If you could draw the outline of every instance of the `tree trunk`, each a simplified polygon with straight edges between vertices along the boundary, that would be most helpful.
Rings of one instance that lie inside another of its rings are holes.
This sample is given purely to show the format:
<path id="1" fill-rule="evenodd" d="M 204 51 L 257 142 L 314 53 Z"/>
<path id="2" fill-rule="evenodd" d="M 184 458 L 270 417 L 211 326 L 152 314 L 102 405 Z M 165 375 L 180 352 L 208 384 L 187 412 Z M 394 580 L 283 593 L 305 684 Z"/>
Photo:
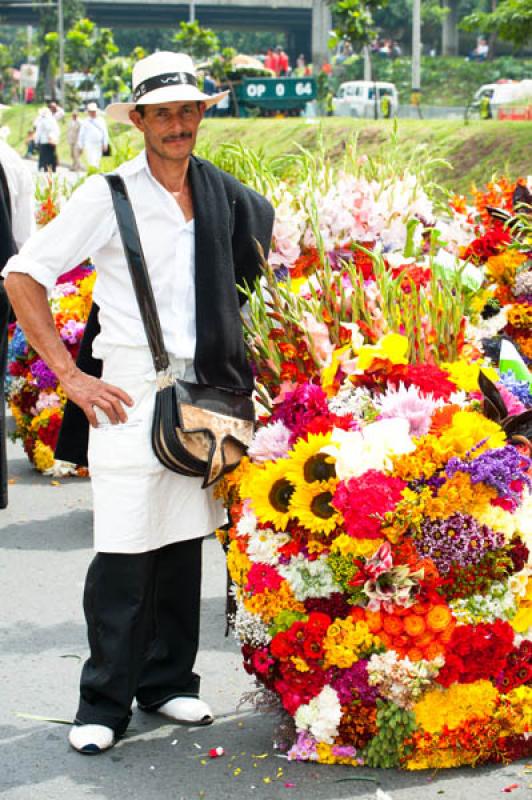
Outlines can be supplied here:
<path id="1" fill-rule="evenodd" d="M 442 26 L 442 55 L 447 56 L 454 56 L 458 55 L 459 47 L 458 14 L 458 0 L 442 0 L 443 8 L 447 9 L 447 12 L 443 19 Z"/>

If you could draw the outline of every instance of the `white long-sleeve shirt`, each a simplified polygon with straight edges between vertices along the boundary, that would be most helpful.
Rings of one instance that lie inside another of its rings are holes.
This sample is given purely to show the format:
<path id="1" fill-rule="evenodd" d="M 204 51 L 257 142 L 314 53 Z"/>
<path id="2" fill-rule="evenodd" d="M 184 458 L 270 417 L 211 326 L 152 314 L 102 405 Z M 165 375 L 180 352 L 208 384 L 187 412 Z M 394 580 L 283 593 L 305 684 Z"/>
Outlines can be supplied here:
<path id="1" fill-rule="evenodd" d="M 109 187 L 102 175 L 91 176 L 75 191 L 58 216 L 30 239 L 18 254 L 9 260 L 3 273 L 20 272 L 28 274 L 50 290 L 58 277 L 91 256 L 98 272 L 93 297 L 100 308 L 99 319 L 102 333 L 95 340 L 93 350 L 95 356 L 103 358 L 115 347 L 146 346 L 147 341 L 128 269 L 112 203 Z M 181 359 L 194 358 L 196 338 L 195 323 L 195 275 L 194 220 L 187 222 L 173 196 L 152 176 L 144 150 L 138 157 L 123 164 L 115 171 L 124 178 L 133 207 L 160 318 L 164 341 L 168 352 Z"/>
<path id="2" fill-rule="evenodd" d="M 6 175 L 9 190 L 12 215 L 12 226 L 13 236 L 17 245 L 20 249 L 25 242 L 35 231 L 35 219 L 34 186 L 31 172 L 20 156 L 7 143 L 0 139 L 0 161 Z"/>
<path id="3" fill-rule="evenodd" d="M 81 149 L 94 146 L 98 146 L 102 149 L 106 148 L 109 142 L 107 126 L 105 120 L 100 117 L 89 117 L 82 121 L 79 134 L 78 144 Z"/>
<path id="4" fill-rule="evenodd" d="M 46 144 L 58 144 L 60 135 L 59 125 L 50 112 L 47 114 L 43 114 L 38 117 L 35 124 L 35 141 L 37 145 Z"/>

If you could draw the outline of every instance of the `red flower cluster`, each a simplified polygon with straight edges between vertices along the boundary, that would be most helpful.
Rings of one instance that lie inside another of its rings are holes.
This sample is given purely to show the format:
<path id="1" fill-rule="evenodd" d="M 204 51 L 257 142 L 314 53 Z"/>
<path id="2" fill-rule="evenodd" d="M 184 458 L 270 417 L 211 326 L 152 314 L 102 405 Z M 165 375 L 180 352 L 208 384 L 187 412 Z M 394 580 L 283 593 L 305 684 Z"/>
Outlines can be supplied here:
<path id="1" fill-rule="evenodd" d="M 484 263 L 490 257 L 497 254 L 506 246 L 511 242 L 511 233 L 499 222 L 497 222 L 483 234 L 471 242 L 467 248 L 460 254 L 463 259 L 471 258 L 475 263 Z"/>
<path id="2" fill-rule="evenodd" d="M 506 693 L 511 691 L 519 686 L 532 683 L 532 642 L 525 640 L 515 649 L 508 655 L 506 663 L 503 670 L 497 677 L 495 683 L 500 692 Z"/>
<path id="3" fill-rule="evenodd" d="M 359 477 L 351 478 L 348 482 L 343 481 L 339 483 L 334 496 L 332 504 L 343 514 L 347 533 L 356 538 L 379 538 L 382 534 L 381 530 L 384 513 L 393 510 L 401 498 L 401 493 L 407 484 L 399 478 L 389 477 L 376 470 L 368 470 Z"/>
<path id="4" fill-rule="evenodd" d="M 492 623 L 480 623 L 476 625 L 465 625 L 456 627 L 453 632 L 448 644 L 445 663 L 437 679 L 442 686 L 449 687 L 453 682 L 464 683 L 471 683 L 482 679 L 491 680 L 500 674 L 504 669 L 509 655 L 513 648 L 514 631 L 506 621 L 498 620 Z"/>

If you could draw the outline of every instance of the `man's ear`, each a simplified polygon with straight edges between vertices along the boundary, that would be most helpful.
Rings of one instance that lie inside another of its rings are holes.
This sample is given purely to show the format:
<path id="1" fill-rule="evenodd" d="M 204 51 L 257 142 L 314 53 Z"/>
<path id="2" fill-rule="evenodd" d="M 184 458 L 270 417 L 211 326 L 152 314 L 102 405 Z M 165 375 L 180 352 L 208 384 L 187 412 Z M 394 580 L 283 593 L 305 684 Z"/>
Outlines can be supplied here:
<path id="1" fill-rule="evenodd" d="M 205 102 L 199 102 L 198 105 L 198 109 L 200 113 L 200 122 L 204 118 L 206 110 L 206 106 Z"/>
<path id="2" fill-rule="evenodd" d="M 142 132 L 144 131 L 143 124 L 143 118 L 141 114 L 135 109 L 131 109 L 128 114 L 129 118 L 136 128 Z"/>

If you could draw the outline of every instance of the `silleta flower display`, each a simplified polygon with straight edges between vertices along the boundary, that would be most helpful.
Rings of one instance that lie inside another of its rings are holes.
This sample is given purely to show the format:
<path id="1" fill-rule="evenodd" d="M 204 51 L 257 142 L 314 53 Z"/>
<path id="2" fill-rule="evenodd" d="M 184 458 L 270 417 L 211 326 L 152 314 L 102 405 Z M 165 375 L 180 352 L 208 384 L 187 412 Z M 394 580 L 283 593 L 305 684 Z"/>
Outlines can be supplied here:
<path id="1" fill-rule="evenodd" d="M 282 197 L 273 250 L 259 293 L 250 297 L 246 328 L 264 414 L 247 458 L 219 489 L 231 511 L 231 527 L 218 533 L 225 546 L 235 600 L 234 631 L 241 644 L 245 670 L 256 678 L 258 695 L 287 715 L 288 759 L 411 769 L 435 768 L 508 761 L 532 755 L 532 582 L 530 576 L 532 525 L 530 438 L 532 398 L 526 346 L 515 352 L 516 372 L 495 369 L 482 344 L 500 330 L 513 334 L 517 326 L 498 307 L 489 314 L 502 283 L 497 267 L 511 277 L 512 292 L 528 285 L 530 233 L 521 238 L 485 212 L 503 194 L 506 210 L 515 187 L 504 181 L 475 196 L 476 207 L 453 200 L 453 215 L 436 228 L 431 203 L 413 179 L 379 186 L 338 175 L 321 195 L 314 183 Z M 410 258 L 408 237 L 418 238 Z"/>

